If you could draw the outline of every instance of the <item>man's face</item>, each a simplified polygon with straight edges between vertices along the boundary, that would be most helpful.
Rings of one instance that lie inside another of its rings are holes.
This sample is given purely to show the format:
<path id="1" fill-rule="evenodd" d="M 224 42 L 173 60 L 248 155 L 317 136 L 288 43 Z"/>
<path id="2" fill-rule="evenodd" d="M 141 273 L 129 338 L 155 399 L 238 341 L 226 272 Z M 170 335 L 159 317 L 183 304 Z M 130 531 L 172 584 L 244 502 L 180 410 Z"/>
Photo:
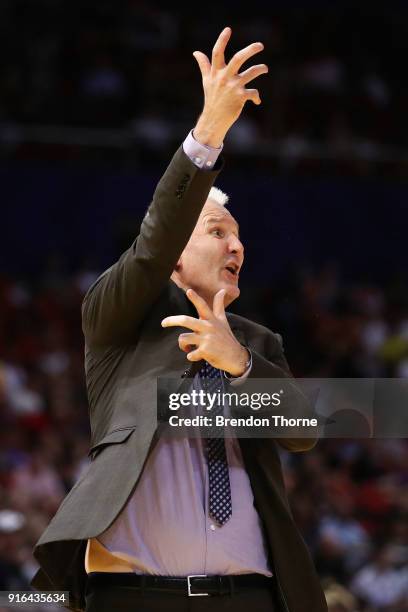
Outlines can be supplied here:
<path id="1" fill-rule="evenodd" d="M 175 280 L 183 288 L 192 288 L 212 307 L 214 295 L 221 289 L 226 289 L 225 307 L 239 296 L 240 291 L 238 287 L 239 272 L 244 261 L 244 248 L 239 239 L 239 229 L 237 223 L 227 209 L 211 200 L 207 200 L 204 206 L 192 235 L 179 260 Z"/>

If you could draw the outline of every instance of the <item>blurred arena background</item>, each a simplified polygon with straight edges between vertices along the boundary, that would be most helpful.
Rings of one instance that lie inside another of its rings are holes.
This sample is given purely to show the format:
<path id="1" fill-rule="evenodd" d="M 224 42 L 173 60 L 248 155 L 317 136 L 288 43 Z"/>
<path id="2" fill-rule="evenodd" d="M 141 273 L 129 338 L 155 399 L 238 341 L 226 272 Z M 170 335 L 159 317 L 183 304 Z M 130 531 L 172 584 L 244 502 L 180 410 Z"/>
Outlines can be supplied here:
<path id="1" fill-rule="evenodd" d="M 26 589 L 36 567 L 30 549 L 86 465 L 89 436 L 84 380 L 80 304 L 87 287 L 133 240 L 157 180 L 201 111 L 201 85 L 192 50 L 209 51 L 217 34 L 227 24 L 234 30 L 230 52 L 257 39 L 263 41 L 270 75 L 259 79 L 262 107 L 247 107 L 225 142 L 226 165 L 217 184 L 231 195 L 231 210 L 240 223 L 246 252 L 240 299 L 232 309 L 282 333 L 288 361 L 297 377 L 408 377 L 408 271 L 407 240 L 408 214 L 408 69 L 408 5 L 404 2 L 265 2 L 180 5 L 155 1 L 1 0 L 0 9 L 0 174 L 1 196 L 0 293 L 0 589 Z M 402 612 L 408 610 L 408 440 L 328 440 L 304 455 L 281 454 L 292 508 L 325 585 L 330 612 Z"/>

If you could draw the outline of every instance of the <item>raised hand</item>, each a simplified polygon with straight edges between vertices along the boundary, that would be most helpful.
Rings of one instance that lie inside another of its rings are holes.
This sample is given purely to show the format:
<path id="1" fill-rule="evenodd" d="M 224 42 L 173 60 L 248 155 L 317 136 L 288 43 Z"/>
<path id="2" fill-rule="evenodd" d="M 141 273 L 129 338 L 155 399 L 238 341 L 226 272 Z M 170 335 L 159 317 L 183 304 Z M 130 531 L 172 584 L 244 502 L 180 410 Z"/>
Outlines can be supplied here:
<path id="1" fill-rule="evenodd" d="M 241 376 L 245 371 L 249 355 L 247 350 L 237 341 L 230 328 L 225 313 L 224 307 L 225 289 L 220 290 L 214 297 L 212 310 L 202 298 L 193 289 L 188 289 L 186 295 L 194 305 L 200 318 L 183 315 L 169 316 L 162 320 L 161 324 L 164 328 L 177 326 L 189 328 L 194 333 L 182 333 L 179 337 L 179 348 L 187 353 L 187 359 L 194 361 L 206 360 L 213 366 L 227 372 L 233 376 Z"/>
<path id="2" fill-rule="evenodd" d="M 196 50 L 193 54 L 201 70 L 204 94 L 204 109 L 194 129 L 194 136 L 201 143 L 216 147 L 220 147 L 227 131 L 240 115 L 246 101 L 250 100 L 257 105 L 262 104 L 258 90 L 245 87 L 248 83 L 260 75 L 268 72 L 268 67 L 264 64 L 254 65 L 239 73 L 243 64 L 254 55 L 262 51 L 264 47 L 262 43 L 258 42 L 253 43 L 237 52 L 226 65 L 225 60 L 225 50 L 232 33 L 231 28 L 227 27 L 220 34 L 213 48 L 211 62 L 203 52 Z"/>

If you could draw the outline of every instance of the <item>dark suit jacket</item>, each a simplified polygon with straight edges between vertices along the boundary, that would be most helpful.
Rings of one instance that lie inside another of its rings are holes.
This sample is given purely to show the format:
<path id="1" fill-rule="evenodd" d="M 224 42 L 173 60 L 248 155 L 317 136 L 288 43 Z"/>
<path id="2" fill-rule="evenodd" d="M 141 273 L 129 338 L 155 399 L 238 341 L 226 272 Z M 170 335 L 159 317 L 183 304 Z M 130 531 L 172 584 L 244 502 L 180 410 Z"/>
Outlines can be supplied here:
<path id="1" fill-rule="evenodd" d="M 86 344 L 85 365 L 90 411 L 91 432 L 90 465 L 65 499 L 35 548 L 34 554 L 41 567 L 32 584 L 39 589 L 61 589 L 71 591 L 71 609 L 84 609 L 84 552 L 87 539 L 98 536 L 111 525 L 134 490 L 149 452 L 157 440 L 156 399 L 156 378 L 160 376 L 181 378 L 183 373 L 193 377 L 194 369 L 178 346 L 179 328 L 162 329 L 160 322 L 165 316 L 186 313 L 196 314 L 185 294 L 169 278 L 194 228 L 200 212 L 219 170 L 205 171 L 198 169 L 179 148 L 156 189 L 136 240 L 114 265 L 101 276 L 88 291 L 83 302 L 83 328 Z M 323 612 L 327 610 L 323 594 L 307 549 L 293 521 L 285 492 L 276 440 L 270 439 L 248 439 L 241 439 L 242 452 L 253 490 L 256 506 L 264 525 L 273 569 L 278 581 L 283 610 L 290 612 Z M 266 328 L 239 316 L 228 314 L 229 323 L 237 338 L 251 349 L 253 358 L 251 378 L 291 377 L 278 337 Z M 280 439 L 280 444 L 293 451 L 306 450 L 315 444 L 314 439 Z"/>

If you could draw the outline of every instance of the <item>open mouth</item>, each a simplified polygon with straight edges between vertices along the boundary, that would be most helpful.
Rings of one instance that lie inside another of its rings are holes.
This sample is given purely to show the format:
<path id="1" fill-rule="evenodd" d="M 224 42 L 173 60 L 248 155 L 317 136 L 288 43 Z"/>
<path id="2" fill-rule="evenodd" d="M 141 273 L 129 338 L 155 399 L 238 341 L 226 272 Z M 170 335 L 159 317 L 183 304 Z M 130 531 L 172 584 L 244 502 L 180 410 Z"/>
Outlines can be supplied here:
<path id="1" fill-rule="evenodd" d="M 234 277 L 237 278 L 238 276 L 239 271 L 239 267 L 237 264 L 231 263 L 226 266 L 225 265 L 225 269 Z"/>

